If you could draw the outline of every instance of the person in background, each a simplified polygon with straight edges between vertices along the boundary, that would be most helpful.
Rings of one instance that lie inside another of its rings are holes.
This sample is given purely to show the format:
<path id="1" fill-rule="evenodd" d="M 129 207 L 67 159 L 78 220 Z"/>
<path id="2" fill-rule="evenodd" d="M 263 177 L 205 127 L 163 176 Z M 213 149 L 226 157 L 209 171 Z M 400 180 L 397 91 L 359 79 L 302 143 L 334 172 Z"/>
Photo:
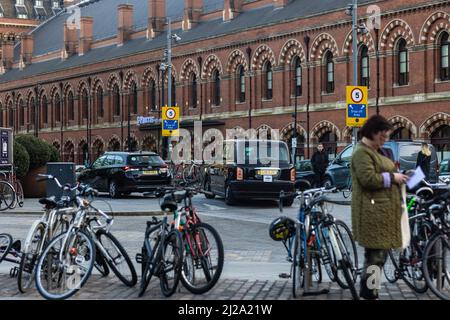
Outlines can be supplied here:
<path id="1" fill-rule="evenodd" d="M 422 143 L 421 150 L 418 154 L 416 165 L 416 168 L 420 166 L 425 175 L 425 180 L 429 179 L 430 170 L 431 156 L 431 152 L 429 147 L 427 143 L 423 142 L 425 143 Z"/>
<path id="2" fill-rule="evenodd" d="M 361 129 L 362 141 L 356 145 L 352 158 L 351 171 L 353 192 L 351 208 L 352 212 L 352 226 L 354 238 L 365 250 L 365 259 L 361 279 L 360 296 L 365 299 L 377 299 L 381 281 L 382 269 L 386 261 L 389 250 L 402 247 L 401 217 L 402 211 L 401 185 L 407 181 L 408 176 L 397 172 L 395 164 L 384 151 L 382 147 L 389 138 L 392 130 L 391 124 L 382 116 L 372 116 Z"/>
<path id="3" fill-rule="evenodd" d="M 317 150 L 313 155 L 311 159 L 311 163 L 315 174 L 315 179 L 316 187 L 322 187 L 323 185 L 325 172 L 328 166 L 328 154 L 325 152 L 323 144 L 319 144 Z"/>

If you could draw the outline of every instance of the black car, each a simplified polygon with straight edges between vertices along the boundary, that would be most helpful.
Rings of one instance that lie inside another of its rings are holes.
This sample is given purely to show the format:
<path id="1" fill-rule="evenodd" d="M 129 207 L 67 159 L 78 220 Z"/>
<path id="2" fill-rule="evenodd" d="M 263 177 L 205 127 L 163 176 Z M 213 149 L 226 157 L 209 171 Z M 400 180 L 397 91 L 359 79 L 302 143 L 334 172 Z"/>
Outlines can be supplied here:
<path id="1" fill-rule="evenodd" d="M 315 185 L 315 175 L 313 171 L 312 164 L 310 160 L 301 160 L 296 163 L 296 188 L 298 189 L 305 190 Z"/>
<path id="2" fill-rule="evenodd" d="M 133 192 L 150 192 L 161 186 L 165 186 L 171 184 L 171 177 L 167 165 L 158 154 L 150 152 L 136 152 L 132 153 L 124 152 L 108 152 L 99 158 L 90 166 L 85 169 L 79 177 L 79 182 L 90 184 L 95 188 L 102 192 L 108 192 L 112 198 L 117 198 L 124 194 L 129 194 Z"/>
<path id="3" fill-rule="evenodd" d="M 450 159 L 443 159 L 441 162 L 439 170 L 439 179 L 442 183 L 443 182 L 447 180 L 450 179 Z"/>
<path id="4" fill-rule="evenodd" d="M 291 193 L 295 191 L 296 171 L 290 159 L 288 147 L 284 142 L 280 141 L 254 140 L 226 140 L 224 148 L 224 161 L 219 164 L 215 164 L 210 166 L 206 176 L 205 189 L 210 191 L 214 194 L 206 196 L 212 198 L 216 195 L 224 197 L 227 204 L 232 206 L 237 200 L 248 199 L 269 199 L 278 200 L 281 190 L 287 193 Z M 292 205 L 294 198 L 287 198 L 283 201 L 286 206 Z M 272 153 L 272 143 L 276 144 L 276 148 Z M 276 153 L 278 148 L 278 155 Z"/>

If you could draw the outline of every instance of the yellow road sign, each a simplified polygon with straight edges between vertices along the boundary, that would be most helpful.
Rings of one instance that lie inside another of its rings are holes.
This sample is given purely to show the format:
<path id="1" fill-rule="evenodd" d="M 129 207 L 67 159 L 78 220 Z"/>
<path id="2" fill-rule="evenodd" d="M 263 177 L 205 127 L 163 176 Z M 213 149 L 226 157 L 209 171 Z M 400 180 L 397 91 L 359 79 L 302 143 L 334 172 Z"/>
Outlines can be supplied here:
<path id="1" fill-rule="evenodd" d="M 167 107 L 167 106 L 162 108 L 162 136 L 179 136 L 179 120 L 180 116 L 179 111 L 179 107 Z"/>
<path id="2" fill-rule="evenodd" d="M 368 87 L 362 86 L 347 86 L 346 89 L 347 94 L 346 95 L 347 108 L 346 109 L 346 122 L 347 126 L 352 127 L 362 127 L 368 118 Z"/>

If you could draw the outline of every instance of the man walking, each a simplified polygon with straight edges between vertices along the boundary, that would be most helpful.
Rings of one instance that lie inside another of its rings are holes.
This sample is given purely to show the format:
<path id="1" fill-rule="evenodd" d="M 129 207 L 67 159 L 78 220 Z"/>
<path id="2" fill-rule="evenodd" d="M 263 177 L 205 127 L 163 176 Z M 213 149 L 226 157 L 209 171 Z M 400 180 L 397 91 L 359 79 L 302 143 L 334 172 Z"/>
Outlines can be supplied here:
<path id="1" fill-rule="evenodd" d="M 319 144 L 317 150 L 313 155 L 311 159 L 311 163 L 315 174 L 316 187 L 322 187 L 324 181 L 324 175 L 326 170 L 328 166 L 328 154 L 325 152 L 323 144 Z"/>

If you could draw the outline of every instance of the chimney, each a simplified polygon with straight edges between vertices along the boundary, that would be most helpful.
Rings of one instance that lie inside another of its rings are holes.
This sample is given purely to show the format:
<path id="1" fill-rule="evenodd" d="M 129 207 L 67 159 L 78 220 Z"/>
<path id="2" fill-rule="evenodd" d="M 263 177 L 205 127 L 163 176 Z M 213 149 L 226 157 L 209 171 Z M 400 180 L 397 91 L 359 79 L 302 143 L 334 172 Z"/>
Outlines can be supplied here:
<path id="1" fill-rule="evenodd" d="M 26 65 L 30 65 L 32 62 L 32 58 L 34 46 L 34 39 L 33 35 L 27 34 L 23 34 L 22 36 L 21 49 L 21 63 L 26 66 Z"/>
<path id="2" fill-rule="evenodd" d="M 93 39 L 93 18 L 91 17 L 82 17 L 80 21 L 80 31 L 79 48 L 78 53 L 80 56 L 86 54 L 90 49 Z"/>
<path id="3" fill-rule="evenodd" d="M 76 53 L 77 47 L 77 28 L 75 23 L 69 23 L 68 25 L 67 21 L 64 25 L 64 47 L 63 56 L 68 57 Z"/>
<path id="4" fill-rule="evenodd" d="M 122 4 L 118 6 L 118 26 L 117 45 L 119 46 L 123 45 L 127 41 L 128 41 L 133 30 L 133 6 L 126 4 Z"/>
<path id="5" fill-rule="evenodd" d="M 14 50 L 15 36 L 11 34 L 9 35 L 5 35 L 2 40 L 2 46 L 1 44 L 2 52 L 2 56 L 0 68 L 0 73 L 4 73 L 8 70 L 11 69 L 14 61 Z"/>
<path id="6" fill-rule="evenodd" d="M 288 5 L 291 1 L 292 0 L 273 0 L 274 4 L 274 8 L 276 9 L 284 7 Z"/>
<path id="7" fill-rule="evenodd" d="M 229 21 L 233 19 L 239 15 L 241 13 L 242 9 L 243 0 L 225 0 L 224 3 L 223 17 L 223 21 Z"/>
<path id="8" fill-rule="evenodd" d="M 165 0 L 148 0 L 148 22 L 147 35 L 147 39 L 151 39 L 154 38 L 164 31 L 165 26 L 166 22 L 166 9 Z"/>
<path id="9" fill-rule="evenodd" d="M 199 21 L 203 11 L 203 0 L 185 0 L 184 17 L 183 16 L 182 29 L 184 30 L 188 30 L 195 26 Z"/>

